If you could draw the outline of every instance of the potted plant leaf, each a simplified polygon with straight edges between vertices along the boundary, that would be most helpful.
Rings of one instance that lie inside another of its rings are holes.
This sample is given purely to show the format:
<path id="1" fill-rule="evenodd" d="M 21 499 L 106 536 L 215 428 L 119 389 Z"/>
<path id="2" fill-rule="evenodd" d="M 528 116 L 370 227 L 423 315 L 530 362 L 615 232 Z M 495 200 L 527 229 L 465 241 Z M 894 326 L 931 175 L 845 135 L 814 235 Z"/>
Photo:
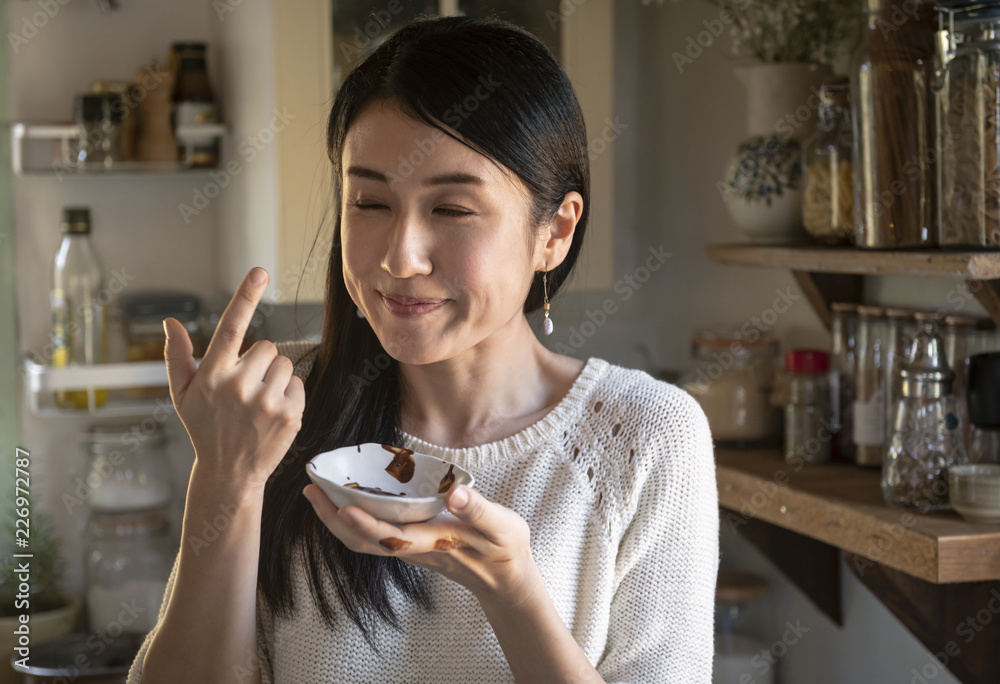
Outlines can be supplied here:
<path id="1" fill-rule="evenodd" d="M 46 513 L 32 506 L 30 518 L 30 535 L 27 548 L 18 547 L 13 517 L 5 518 L 0 545 L 0 638 L 0 684 L 14 684 L 19 681 L 19 676 L 12 668 L 10 662 L 15 649 L 25 638 L 29 646 L 36 646 L 72 632 L 76 626 L 81 603 L 77 597 L 61 593 L 59 587 L 65 568 L 65 563 L 58 547 L 51 520 Z M 25 613 L 29 616 L 27 636 L 14 633 L 21 626 Z M 30 558 L 15 558 L 13 554 L 31 554 Z M 18 567 L 26 562 L 29 569 L 25 572 Z M 25 583 L 27 587 L 27 601 L 25 597 Z"/>

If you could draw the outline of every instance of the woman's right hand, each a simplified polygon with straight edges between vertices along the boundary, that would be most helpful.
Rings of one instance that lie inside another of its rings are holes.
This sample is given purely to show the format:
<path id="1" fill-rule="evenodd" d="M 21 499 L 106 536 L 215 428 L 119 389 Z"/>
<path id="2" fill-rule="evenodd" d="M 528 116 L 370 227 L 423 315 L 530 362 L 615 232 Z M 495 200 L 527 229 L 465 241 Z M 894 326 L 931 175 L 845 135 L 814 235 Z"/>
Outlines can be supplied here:
<path id="1" fill-rule="evenodd" d="M 268 275 L 263 268 L 253 268 L 244 278 L 220 319 L 201 364 L 194 363 L 192 343 L 184 326 L 171 317 L 164 320 L 167 337 L 165 356 L 173 405 L 190 438 L 196 454 L 196 464 L 200 477 L 229 486 L 263 488 L 269 476 L 286 454 L 300 428 L 305 401 L 303 380 L 292 374 L 294 364 L 288 357 L 278 354 L 275 344 L 269 341 L 258 341 L 240 358 L 239 351 L 247 329 L 268 281 Z"/>

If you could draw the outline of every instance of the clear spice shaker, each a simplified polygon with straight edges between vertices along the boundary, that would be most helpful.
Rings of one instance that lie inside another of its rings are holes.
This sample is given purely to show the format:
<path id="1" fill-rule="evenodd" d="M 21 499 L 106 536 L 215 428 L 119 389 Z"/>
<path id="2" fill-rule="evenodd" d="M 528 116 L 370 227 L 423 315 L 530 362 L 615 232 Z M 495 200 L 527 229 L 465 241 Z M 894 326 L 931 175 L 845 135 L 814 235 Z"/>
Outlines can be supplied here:
<path id="1" fill-rule="evenodd" d="M 884 369 L 885 357 L 884 341 L 885 337 L 883 311 L 882 307 L 868 306 L 858 306 L 858 318 L 856 394 L 853 406 L 853 438 L 855 445 L 855 463 L 864 466 L 881 466 L 883 448 L 885 440 L 885 412 L 884 397 L 885 373 Z"/>
<path id="2" fill-rule="evenodd" d="M 886 451 L 882 474 L 883 497 L 889 505 L 916 508 L 923 512 L 950 509 L 948 497 L 948 468 L 968 462 L 961 421 L 957 414 L 953 389 L 955 374 L 945 361 L 943 342 L 933 331 L 933 326 L 925 321 L 923 329 L 914 339 L 909 357 L 901 370 L 901 394 L 893 418 L 893 435 Z"/>
<path id="3" fill-rule="evenodd" d="M 831 422 L 829 377 L 829 357 L 826 352 L 814 350 L 791 350 L 785 354 L 785 369 L 788 375 L 789 389 L 789 399 L 785 409 L 785 461 L 792 464 L 817 464 L 830 462 L 833 433 L 833 426 Z"/>
<path id="4" fill-rule="evenodd" d="M 832 335 L 831 372 L 832 397 L 831 401 L 832 421 L 836 430 L 834 441 L 834 452 L 838 457 L 853 461 L 855 447 L 853 439 L 853 404 L 855 395 L 856 361 L 857 304 L 835 302 L 831 304 L 832 318 Z"/>
<path id="5" fill-rule="evenodd" d="M 805 184 L 803 199 L 803 225 L 807 232 L 818 241 L 827 244 L 846 244 L 854 239 L 854 202 L 852 148 L 852 135 L 849 105 L 849 78 L 839 78 L 821 84 L 818 90 L 819 108 L 818 132 L 804 144 L 803 161 Z"/>

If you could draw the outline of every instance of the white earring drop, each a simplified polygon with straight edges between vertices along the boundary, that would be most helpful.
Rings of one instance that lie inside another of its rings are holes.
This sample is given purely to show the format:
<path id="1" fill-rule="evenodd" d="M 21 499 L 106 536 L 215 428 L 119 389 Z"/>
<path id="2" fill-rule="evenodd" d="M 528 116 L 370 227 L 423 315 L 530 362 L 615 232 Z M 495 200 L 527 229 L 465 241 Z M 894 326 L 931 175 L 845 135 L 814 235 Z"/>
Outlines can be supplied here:
<path id="1" fill-rule="evenodd" d="M 359 307 L 356 312 L 358 318 L 364 319 L 366 318 L 363 312 Z"/>
<path id="2" fill-rule="evenodd" d="M 551 335 L 554 328 L 554 324 L 550 317 L 550 305 L 547 293 L 547 272 L 543 272 L 543 279 L 544 305 L 544 317 L 543 329 L 545 335 Z"/>

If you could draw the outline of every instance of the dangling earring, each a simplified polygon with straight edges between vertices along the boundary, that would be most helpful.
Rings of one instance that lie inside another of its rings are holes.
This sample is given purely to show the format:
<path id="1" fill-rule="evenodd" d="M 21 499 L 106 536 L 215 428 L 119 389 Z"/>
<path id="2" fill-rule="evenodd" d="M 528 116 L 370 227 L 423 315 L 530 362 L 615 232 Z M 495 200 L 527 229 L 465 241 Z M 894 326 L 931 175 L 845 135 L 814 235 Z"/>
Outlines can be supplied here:
<path id="1" fill-rule="evenodd" d="M 548 335 L 552 334 L 554 327 L 553 322 L 549 316 L 550 314 L 550 305 L 547 293 L 547 271 L 543 273 L 544 310 L 544 321 L 543 326 L 544 334 Z"/>
<path id="2" fill-rule="evenodd" d="M 364 319 L 366 318 L 364 313 L 363 312 L 359 307 L 356 312 L 358 318 Z"/>

